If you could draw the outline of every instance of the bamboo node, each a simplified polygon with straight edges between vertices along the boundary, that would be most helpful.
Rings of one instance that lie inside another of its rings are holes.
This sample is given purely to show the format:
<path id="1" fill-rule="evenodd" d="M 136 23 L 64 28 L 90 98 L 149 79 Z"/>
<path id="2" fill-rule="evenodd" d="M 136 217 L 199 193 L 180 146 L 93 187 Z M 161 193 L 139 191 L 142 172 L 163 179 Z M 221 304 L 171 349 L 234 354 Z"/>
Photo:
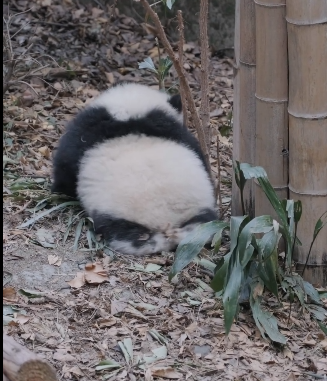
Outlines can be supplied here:
<path id="1" fill-rule="evenodd" d="M 256 5 L 265 7 L 270 8 L 284 7 L 286 6 L 286 2 L 284 3 L 277 4 L 269 3 L 263 3 L 257 0 L 254 0 L 254 2 Z"/>
<path id="2" fill-rule="evenodd" d="M 294 117 L 297 118 L 312 120 L 320 120 L 327 119 L 327 112 L 325 113 L 318 114 L 314 114 L 300 113 L 294 112 L 288 108 L 288 113 Z"/>
<path id="3" fill-rule="evenodd" d="M 254 63 L 252 63 L 244 61 L 240 59 L 239 58 L 239 63 L 246 66 L 254 67 L 257 65 Z"/>
<path id="4" fill-rule="evenodd" d="M 311 21 L 313 20 L 308 21 L 304 21 L 294 20 L 288 17 L 285 17 L 286 21 L 290 24 L 298 26 L 310 26 L 315 25 L 324 24 L 327 22 L 327 18 L 321 20 Z"/>
<path id="5" fill-rule="evenodd" d="M 280 104 L 281 103 L 287 103 L 288 101 L 288 99 L 287 98 L 275 100 L 277 99 L 273 98 L 275 99 L 271 98 L 269 98 L 258 96 L 260 95 L 255 94 L 255 98 L 264 102 Z"/>
<path id="6" fill-rule="evenodd" d="M 311 191 L 301 191 L 295 190 L 289 183 L 288 187 L 290 191 L 296 194 L 300 195 L 317 196 L 327 196 L 327 190 L 319 191 L 315 192 Z"/>

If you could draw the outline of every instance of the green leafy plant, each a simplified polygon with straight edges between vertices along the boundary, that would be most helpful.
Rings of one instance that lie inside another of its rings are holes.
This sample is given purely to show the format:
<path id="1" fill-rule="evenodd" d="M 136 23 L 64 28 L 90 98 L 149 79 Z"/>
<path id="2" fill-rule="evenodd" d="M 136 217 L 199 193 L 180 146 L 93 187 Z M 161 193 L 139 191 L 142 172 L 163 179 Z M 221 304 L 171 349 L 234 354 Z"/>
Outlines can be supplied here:
<path id="1" fill-rule="evenodd" d="M 161 90 L 165 90 L 165 79 L 167 76 L 169 71 L 173 64 L 171 60 L 167 57 L 165 58 L 161 58 L 159 53 L 159 58 L 158 65 L 159 66 L 155 67 L 154 63 L 150 56 L 145 59 L 140 63 L 139 64 L 139 69 L 145 69 L 150 71 L 155 74 L 159 84 L 159 89 Z"/>
<path id="2" fill-rule="evenodd" d="M 169 275 L 171 279 L 197 256 L 205 244 L 212 237 L 212 246 L 215 253 L 219 251 L 223 230 L 230 230 L 230 251 L 218 261 L 211 284 L 212 289 L 221 295 L 224 308 L 224 321 L 226 334 L 228 334 L 239 310 L 240 303 L 245 301 L 249 302 L 255 322 L 263 337 L 271 340 L 280 344 L 286 344 L 286 338 L 279 332 L 277 319 L 270 313 L 262 308 L 265 289 L 273 293 L 279 302 L 283 296 L 292 302 L 295 296 L 303 307 L 318 321 L 320 326 L 325 327 L 321 322 L 325 319 L 326 311 L 323 307 L 319 294 L 311 284 L 303 280 L 301 276 L 292 271 L 292 257 L 295 245 L 300 243 L 296 238 L 297 225 L 302 215 L 302 206 L 300 201 L 286 200 L 281 201 L 271 185 L 263 168 L 237 162 L 234 166 L 235 179 L 241 193 L 241 200 L 244 216 L 231 217 L 230 223 L 215 221 L 200 225 L 194 234 L 185 238 L 177 248 L 175 260 Z M 256 179 L 273 207 L 278 217 L 278 221 L 267 215 L 259 216 L 252 219 L 246 215 L 243 197 L 243 192 L 246 181 L 252 178 Z M 326 223 L 326 212 L 319 219 L 314 230 L 313 242 Z M 285 242 L 285 263 L 280 265 L 278 255 L 278 247 L 282 237 Z"/>

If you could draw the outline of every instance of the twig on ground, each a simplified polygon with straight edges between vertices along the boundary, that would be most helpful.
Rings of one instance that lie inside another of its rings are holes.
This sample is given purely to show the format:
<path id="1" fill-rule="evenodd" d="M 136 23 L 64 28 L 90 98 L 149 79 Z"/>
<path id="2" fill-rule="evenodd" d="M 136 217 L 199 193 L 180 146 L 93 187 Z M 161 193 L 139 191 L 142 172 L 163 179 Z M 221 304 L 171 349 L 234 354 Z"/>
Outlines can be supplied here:
<path id="1" fill-rule="evenodd" d="M 184 35 L 184 26 L 182 12 L 183 11 L 179 10 L 177 12 L 178 21 L 179 39 L 178 49 L 179 59 L 180 66 L 183 67 L 183 57 Z M 185 96 L 185 90 L 181 82 L 180 85 L 180 94 L 182 102 L 183 117 L 184 123 L 185 125 L 190 126 L 188 115 L 188 109 L 187 100 Z"/>
<path id="2" fill-rule="evenodd" d="M 224 209 L 222 209 L 221 214 L 219 217 L 221 221 L 223 218 L 225 213 L 230 207 L 231 202 L 230 201 Z"/>
<path id="3" fill-rule="evenodd" d="M 3 47 L 4 51 L 3 51 L 5 58 L 6 56 L 6 61 L 8 61 L 7 69 L 7 73 L 4 75 L 3 80 L 3 94 L 7 93 L 6 92 L 9 88 L 9 84 L 13 74 L 14 70 L 15 62 L 13 59 L 12 49 L 10 41 L 10 37 L 9 32 L 8 25 L 6 22 L 6 33 L 3 33 Z"/>
<path id="4" fill-rule="evenodd" d="M 31 200 L 27 202 L 24 206 L 20 208 L 15 212 L 11 214 L 12 216 L 17 215 L 24 211 L 32 202 L 32 200 Z"/>
<path id="5" fill-rule="evenodd" d="M 183 67 L 181 67 L 179 61 L 174 52 L 171 45 L 168 40 L 163 27 L 158 16 L 155 12 L 150 5 L 147 0 L 139 0 L 152 20 L 154 22 L 158 36 L 162 43 L 166 51 L 174 66 L 180 80 L 181 86 L 183 86 L 185 90 L 185 97 L 186 97 L 190 113 L 193 120 L 197 132 L 200 145 L 203 152 L 208 169 L 210 170 L 209 151 L 206 142 L 206 138 L 205 134 L 200 118 L 198 114 L 188 81 L 187 82 L 185 71 Z"/>

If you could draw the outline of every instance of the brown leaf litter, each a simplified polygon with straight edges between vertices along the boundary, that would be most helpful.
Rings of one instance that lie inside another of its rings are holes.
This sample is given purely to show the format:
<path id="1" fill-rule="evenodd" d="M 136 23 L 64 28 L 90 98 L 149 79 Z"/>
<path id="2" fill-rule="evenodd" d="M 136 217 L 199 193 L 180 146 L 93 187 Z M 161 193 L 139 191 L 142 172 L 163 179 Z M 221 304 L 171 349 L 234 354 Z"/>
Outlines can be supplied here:
<path id="1" fill-rule="evenodd" d="M 327 373 L 327 340 L 308 315 L 297 305 L 293 306 L 290 317 L 271 297 L 264 307 L 276 311 L 281 329 L 288 340 L 286 348 L 278 350 L 262 339 L 248 310 L 242 310 L 228 337 L 225 337 L 221 304 L 208 286 L 211 277 L 196 264 L 191 264 L 179 275 L 176 283 L 168 283 L 168 274 L 174 255 L 168 253 L 150 258 L 108 257 L 104 254 L 84 251 L 87 247 L 85 231 L 77 251 L 72 252 L 73 238 L 68 234 L 67 245 L 62 244 L 70 214 L 65 209 L 38 221 L 28 230 L 18 230 L 17 226 L 30 217 L 35 206 L 41 209 L 43 200 L 49 197 L 49 178 L 51 174 L 51 157 L 66 122 L 101 91 L 121 79 L 137 81 L 153 86 L 158 86 L 151 73 L 138 69 L 138 63 L 150 56 L 158 63 L 158 51 L 150 27 L 104 6 L 70 0 L 35 0 L 32 9 L 28 0 L 16 0 L 4 5 L 14 13 L 20 13 L 12 24 L 13 47 L 18 57 L 32 41 L 29 59 L 39 61 L 43 68 L 26 79 L 27 85 L 13 86 L 4 98 L 4 268 L 12 277 L 13 287 L 7 284 L 3 294 L 9 324 L 4 326 L 4 331 L 51 363 L 62 380 L 194 380 L 205 381 L 228 380 L 298 380 L 315 380 L 314 374 L 322 375 Z M 209 91 L 212 131 L 211 162 L 213 173 L 218 176 L 217 157 L 217 139 L 220 146 L 221 201 L 226 220 L 230 215 L 232 164 L 232 136 L 223 136 L 221 131 L 229 127 L 233 96 L 233 69 L 231 59 L 210 58 L 210 87 Z M 188 78 L 198 107 L 200 69 L 199 48 L 196 43 L 187 42 L 184 47 Z M 27 283 L 46 293 L 31 299 L 17 292 Z M 177 77 L 173 74 L 165 81 L 169 87 L 175 83 Z M 202 256 L 210 260 L 210 255 L 204 250 Z M 220 255 L 229 248 L 225 245 Z"/>

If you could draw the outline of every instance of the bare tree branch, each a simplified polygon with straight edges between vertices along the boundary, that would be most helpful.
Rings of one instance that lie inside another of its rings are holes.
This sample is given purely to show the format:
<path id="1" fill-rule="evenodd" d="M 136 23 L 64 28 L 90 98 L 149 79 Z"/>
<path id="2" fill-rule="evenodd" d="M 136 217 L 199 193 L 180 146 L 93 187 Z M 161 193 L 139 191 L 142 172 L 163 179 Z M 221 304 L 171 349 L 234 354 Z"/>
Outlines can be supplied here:
<path id="1" fill-rule="evenodd" d="M 183 57 L 184 35 L 184 26 L 182 12 L 183 11 L 179 10 L 177 12 L 178 21 L 179 37 L 178 51 L 179 59 L 179 63 L 182 68 L 183 68 Z M 188 115 L 188 109 L 187 100 L 185 96 L 185 89 L 182 85 L 182 83 L 180 83 L 180 93 L 182 102 L 183 116 L 184 120 L 184 124 L 189 126 L 190 125 Z"/>
<path id="2" fill-rule="evenodd" d="M 221 174 L 220 155 L 220 144 L 219 135 L 217 135 L 217 173 L 218 171 L 217 180 L 216 193 L 216 197 L 218 197 L 219 203 L 219 216 L 223 215 L 222 214 L 222 204 L 221 185 Z"/>
<path id="3" fill-rule="evenodd" d="M 209 51 L 208 36 L 207 30 L 208 18 L 208 0 L 201 0 L 200 5 L 199 23 L 200 35 L 200 42 L 201 64 L 201 74 L 200 78 L 201 82 L 201 97 L 200 116 L 206 139 L 206 144 L 210 153 L 211 139 L 210 116 L 209 97 L 209 81 L 208 77 L 209 65 L 209 59 L 208 55 Z"/>
<path id="4" fill-rule="evenodd" d="M 183 67 L 181 67 L 179 61 L 174 52 L 168 40 L 163 27 L 158 16 L 147 1 L 148 0 L 140 0 L 141 3 L 150 17 L 154 23 L 157 31 L 158 36 L 162 43 L 166 51 L 172 62 L 179 77 L 181 84 L 185 90 L 185 97 L 186 97 L 190 113 L 194 123 L 198 136 L 200 145 L 204 155 L 208 170 L 210 170 L 209 153 L 208 148 L 206 142 L 206 138 L 204 130 L 200 119 L 198 114 L 188 81 L 187 82 L 185 71 Z"/>

